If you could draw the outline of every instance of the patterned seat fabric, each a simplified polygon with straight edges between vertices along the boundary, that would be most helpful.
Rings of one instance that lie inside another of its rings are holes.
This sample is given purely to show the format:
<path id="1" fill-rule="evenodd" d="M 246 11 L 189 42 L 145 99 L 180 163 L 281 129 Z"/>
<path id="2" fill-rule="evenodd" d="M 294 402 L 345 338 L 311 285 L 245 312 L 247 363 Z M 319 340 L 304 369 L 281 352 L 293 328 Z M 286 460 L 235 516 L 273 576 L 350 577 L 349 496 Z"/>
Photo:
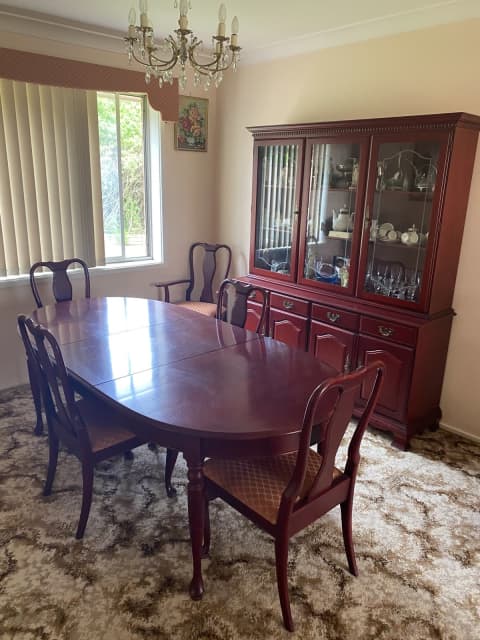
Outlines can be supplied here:
<path id="1" fill-rule="evenodd" d="M 225 460 L 209 459 L 204 466 L 204 475 L 215 484 L 225 489 L 233 496 L 272 524 L 276 523 L 282 494 L 291 478 L 296 462 L 297 452 L 280 456 L 251 459 Z M 305 481 L 300 494 L 299 499 L 303 498 L 309 491 L 319 470 L 323 458 L 310 448 L 308 457 Z M 334 468 L 332 480 L 342 475 L 340 469 Z"/>
<path id="2" fill-rule="evenodd" d="M 211 303 L 198 301 L 182 301 L 175 304 L 183 307 L 210 317 L 215 317 L 216 313 L 217 306 L 215 303 Z"/>

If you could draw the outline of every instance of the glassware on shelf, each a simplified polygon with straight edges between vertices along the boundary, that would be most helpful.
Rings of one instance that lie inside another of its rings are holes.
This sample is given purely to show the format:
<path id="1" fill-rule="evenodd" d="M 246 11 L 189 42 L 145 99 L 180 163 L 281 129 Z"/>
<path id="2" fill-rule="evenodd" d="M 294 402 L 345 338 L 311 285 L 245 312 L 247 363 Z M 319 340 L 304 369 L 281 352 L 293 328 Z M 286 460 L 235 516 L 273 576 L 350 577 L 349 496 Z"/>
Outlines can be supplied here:
<path id="1" fill-rule="evenodd" d="M 315 262 L 314 271 L 314 276 L 317 281 L 330 283 L 337 284 L 339 279 L 338 268 L 321 255 L 320 258 Z"/>
<path id="2" fill-rule="evenodd" d="M 406 192 L 417 191 L 423 192 L 428 191 L 433 192 L 435 188 L 435 184 L 437 175 L 437 168 L 433 161 L 431 156 L 423 154 L 412 148 L 407 147 L 401 149 L 397 152 L 377 162 L 377 175 L 376 190 L 402 191 Z"/>
<path id="3" fill-rule="evenodd" d="M 399 262 L 379 262 L 375 265 L 371 265 L 367 271 L 365 279 L 365 290 L 380 295 L 393 298 L 415 302 L 418 300 L 418 296 L 421 280 L 421 273 L 414 270 L 405 269 L 404 265 Z"/>
<path id="4" fill-rule="evenodd" d="M 357 158 L 353 158 L 351 182 L 350 187 L 352 189 L 356 189 L 358 184 L 359 172 L 359 161 Z"/>
<path id="5" fill-rule="evenodd" d="M 339 271 L 340 285 L 343 287 L 348 287 L 349 279 L 349 261 L 345 260 L 343 266 L 339 267 Z"/>

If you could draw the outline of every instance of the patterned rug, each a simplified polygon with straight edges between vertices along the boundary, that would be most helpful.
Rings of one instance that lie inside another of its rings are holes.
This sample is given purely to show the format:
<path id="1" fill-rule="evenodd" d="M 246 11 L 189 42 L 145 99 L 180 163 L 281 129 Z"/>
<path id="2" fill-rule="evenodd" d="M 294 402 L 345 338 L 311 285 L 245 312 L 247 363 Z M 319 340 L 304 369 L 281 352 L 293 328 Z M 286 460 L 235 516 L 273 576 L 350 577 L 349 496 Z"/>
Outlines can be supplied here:
<path id="1" fill-rule="evenodd" d="M 53 494 L 45 499 L 41 494 L 46 471 L 47 451 L 46 437 L 33 437 L 34 411 L 27 387 L 0 392 L 0 640 L 244 640 L 256 640 L 299 637 L 303 640 L 432 639 L 471 640 L 480 638 L 479 499 L 480 446 L 441 431 L 415 439 L 408 454 L 391 448 L 390 438 L 377 432 L 368 432 L 362 446 L 363 457 L 354 506 L 354 533 L 360 577 L 348 574 L 337 509 L 291 540 L 289 569 L 292 609 L 297 631 L 292 635 L 283 629 L 276 587 L 273 546 L 269 538 L 220 501 L 212 503 L 212 557 L 203 561 L 206 592 L 202 602 L 192 602 L 187 595 L 191 566 L 187 521 L 185 464 L 179 459 L 174 478 L 178 496 L 168 500 L 163 487 L 164 451 L 151 452 L 146 446 L 136 450 L 133 462 L 118 458 L 101 464 L 96 471 L 93 503 L 84 541 L 74 540 L 81 499 L 80 464 L 71 456 L 61 453 Z"/>

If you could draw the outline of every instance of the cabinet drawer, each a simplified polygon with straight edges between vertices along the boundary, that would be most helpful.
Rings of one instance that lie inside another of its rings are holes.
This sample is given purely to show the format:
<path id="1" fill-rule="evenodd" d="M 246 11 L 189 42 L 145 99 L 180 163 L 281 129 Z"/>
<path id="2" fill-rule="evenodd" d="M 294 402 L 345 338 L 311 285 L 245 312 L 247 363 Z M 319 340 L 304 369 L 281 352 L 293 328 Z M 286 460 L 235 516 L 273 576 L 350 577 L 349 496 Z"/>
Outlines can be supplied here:
<path id="1" fill-rule="evenodd" d="M 326 323 L 330 325 L 353 331 L 358 330 L 359 316 L 355 313 L 349 312 L 325 305 L 313 304 L 312 307 L 312 318 Z"/>
<path id="2" fill-rule="evenodd" d="M 360 332 L 410 346 L 415 346 L 416 342 L 416 328 L 410 327 L 386 320 L 381 320 L 368 317 L 361 317 L 360 322 Z"/>
<path id="3" fill-rule="evenodd" d="M 270 306 L 287 312 L 308 317 L 309 311 L 309 304 L 307 301 L 296 298 L 275 293 L 271 293 L 270 300 Z"/>

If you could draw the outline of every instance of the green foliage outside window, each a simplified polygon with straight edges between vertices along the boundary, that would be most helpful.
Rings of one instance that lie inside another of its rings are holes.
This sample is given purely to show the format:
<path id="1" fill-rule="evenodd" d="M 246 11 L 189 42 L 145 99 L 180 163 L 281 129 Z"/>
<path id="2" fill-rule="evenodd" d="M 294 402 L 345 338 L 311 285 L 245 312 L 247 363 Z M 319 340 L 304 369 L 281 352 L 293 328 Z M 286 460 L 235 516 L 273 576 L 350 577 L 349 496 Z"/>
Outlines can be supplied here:
<path id="1" fill-rule="evenodd" d="M 110 254 L 107 246 L 107 257 L 117 257 L 125 255 L 125 247 L 130 256 L 134 255 L 127 247 L 142 244 L 141 255 L 146 255 L 145 167 L 144 130 L 144 117 L 143 98 L 135 96 L 108 94 L 99 93 L 97 101 L 98 111 L 104 228 L 107 243 L 114 238 Z M 123 243 L 122 240 L 122 214 L 123 216 Z"/>

